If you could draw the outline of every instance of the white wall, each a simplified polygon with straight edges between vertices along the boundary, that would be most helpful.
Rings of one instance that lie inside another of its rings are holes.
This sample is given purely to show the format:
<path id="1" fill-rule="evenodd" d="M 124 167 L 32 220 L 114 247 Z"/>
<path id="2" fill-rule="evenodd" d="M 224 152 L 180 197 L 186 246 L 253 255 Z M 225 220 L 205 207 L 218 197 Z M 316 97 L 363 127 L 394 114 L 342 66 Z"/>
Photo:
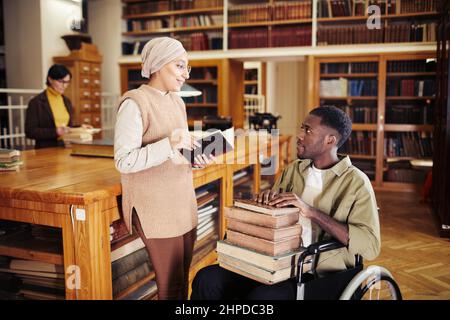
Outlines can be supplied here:
<path id="1" fill-rule="evenodd" d="M 72 19 L 76 19 L 80 20 L 82 16 L 81 3 L 67 0 L 41 0 L 41 12 L 42 54 L 42 67 L 44 79 L 49 68 L 53 63 L 53 57 L 68 55 L 70 52 L 61 36 L 73 33 L 70 28 Z"/>
<path id="2" fill-rule="evenodd" d="M 118 60 L 121 55 L 121 41 L 122 5 L 121 0 L 97 0 L 88 2 L 89 7 L 88 10 L 89 15 L 88 20 L 89 21 L 88 32 L 91 36 L 93 41 L 97 46 L 99 51 L 103 56 L 102 71 L 102 91 L 120 95 L 120 70 Z"/>
<path id="3" fill-rule="evenodd" d="M 59 55 L 68 55 L 69 51 L 61 37 L 62 35 L 71 33 L 70 28 L 70 21 L 75 17 L 81 18 L 81 3 L 68 0 L 4 0 L 5 55 L 7 79 L 7 87 L 13 88 L 42 89 L 45 85 L 45 79 L 48 69 L 53 63 L 53 57 Z"/>
<path id="4" fill-rule="evenodd" d="M 4 22 L 5 48 L 5 59 L 7 79 L 7 86 L 10 88 L 22 88 L 39 89 L 44 87 L 42 76 L 42 55 L 41 32 L 40 0 L 3 0 Z"/>
<path id="5" fill-rule="evenodd" d="M 267 90 L 268 112 L 283 116 L 277 123 L 280 130 L 280 134 L 288 134 L 293 136 L 291 144 L 291 154 L 294 158 L 296 154 L 295 137 L 298 131 L 299 125 L 304 118 L 307 112 L 307 61 L 291 61 L 287 62 L 267 62 Z"/>

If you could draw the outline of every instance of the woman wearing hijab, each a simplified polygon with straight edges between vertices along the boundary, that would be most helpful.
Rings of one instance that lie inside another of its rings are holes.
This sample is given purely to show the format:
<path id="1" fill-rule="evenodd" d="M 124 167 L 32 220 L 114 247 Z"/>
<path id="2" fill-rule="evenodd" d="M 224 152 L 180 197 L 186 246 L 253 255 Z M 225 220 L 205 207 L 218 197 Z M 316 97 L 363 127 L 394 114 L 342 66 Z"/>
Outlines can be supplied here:
<path id="1" fill-rule="evenodd" d="M 49 147 L 64 146 L 62 135 L 68 131 L 68 127 L 72 126 L 72 105 L 70 100 L 66 97 L 63 94 L 70 82 L 72 76 L 70 72 L 64 65 L 54 64 L 48 71 L 46 82 L 47 88 L 37 96 L 30 100 L 26 113 L 25 129 L 26 137 L 31 139 L 35 139 L 35 148 L 42 148 Z"/>
<path id="2" fill-rule="evenodd" d="M 185 161 L 179 150 L 184 149 L 192 150 L 199 146 L 188 132 L 186 109 L 183 101 L 175 92 L 180 91 L 182 84 L 190 77 L 187 54 L 180 41 L 167 37 L 151 39 L 144 47 L 142 53 L 142 76 L 149 79 L 148 83 L 125 93 L 121 99 L 117 115 L 114 143 L 116 168 L 121 172 L 123 213 L 124 222 L 131 233 L 133 225 L 145 244 L 155 271 L 159 299 L 186 299 L 188 290 L 188 275 L 196 236 L 197 218 L 197 208 L 191 164 Z M 201 154 L 196 160 L 201 168 L 214 161 Z"/>

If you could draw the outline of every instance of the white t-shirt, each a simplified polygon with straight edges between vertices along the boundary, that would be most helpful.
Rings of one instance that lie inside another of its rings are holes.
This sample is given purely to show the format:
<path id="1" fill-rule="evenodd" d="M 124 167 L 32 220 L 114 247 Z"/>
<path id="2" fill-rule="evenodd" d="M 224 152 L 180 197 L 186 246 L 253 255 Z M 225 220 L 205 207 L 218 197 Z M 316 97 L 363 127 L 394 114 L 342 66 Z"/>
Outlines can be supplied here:
<path id="1" fill-rule="evenodd" d="M 317 169 L 313 164 L 307 169 L 308 171 L 306 177 L 305 186 L 304 190 L 301 196 L 302 200 L 306 202 L 309 206 L 315 207 L 315 202 L 320 194 L 322 193 L 323 187 L 323 182 L 324 170 Z M 303 246 L 307 247 L 312 243 L 317 241 L 316 237 L 317 237 L 316 227 L 310 219 L 300 216 L 299 222 L 302 226 L 302 236 Z"/>

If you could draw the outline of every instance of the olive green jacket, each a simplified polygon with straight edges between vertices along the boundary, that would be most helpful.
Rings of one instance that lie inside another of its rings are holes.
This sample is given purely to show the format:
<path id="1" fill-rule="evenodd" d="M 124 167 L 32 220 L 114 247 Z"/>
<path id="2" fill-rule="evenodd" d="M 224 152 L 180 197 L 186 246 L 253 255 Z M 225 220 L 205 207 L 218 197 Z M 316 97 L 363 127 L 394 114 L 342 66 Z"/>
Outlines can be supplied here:
<path id="1" fill-rule="evenodd" d="M 375 259 L 380 252 L 381 241 L 379 219 L 375 195 L 370 181 L 364 173 L 352 165 L 348 156 L 343 158 L 331 168 L 325 171 L 322 193 L 314 203 L 315 208 L 348 225 L 349 235 L 349 243 L 347 247 L 327 252 L 321 254 L 317 264 L 318 274 L 341 270 L 355 266 L 355 254 L 360 254 L 364 259 L 371 260 Z M 271 190 L 286 192 L 292 192 L 299 196 L 303 194 L 307 169 L 311 164 L 312 160 L 296 160 L 286 167 Z M 332 237 L 319 228 L 317 233 L 320 241 Z"/>

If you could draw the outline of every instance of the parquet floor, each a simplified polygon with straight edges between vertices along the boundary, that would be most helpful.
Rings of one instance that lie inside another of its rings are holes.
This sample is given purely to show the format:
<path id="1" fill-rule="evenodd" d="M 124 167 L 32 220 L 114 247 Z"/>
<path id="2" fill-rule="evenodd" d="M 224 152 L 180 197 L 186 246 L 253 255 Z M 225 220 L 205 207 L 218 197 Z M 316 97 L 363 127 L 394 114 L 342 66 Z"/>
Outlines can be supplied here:
<path id="1" fill-rule="evenodd" d="M 374 264 L 386 267 L 393 275 L 401 290 L 404 299 L 450 299 L 450 243 L 449 239 L 439 237 L 436 230 L 431 212 L 427 205 L 419 203 L 419 198 L 417 194 L 411 193 L 381 192 L 376 192 L 378 205 L 380 209 L 380 216 L 382 243 L 381 253 L 375 261 L 365 261 L 366 266 Z"/>

